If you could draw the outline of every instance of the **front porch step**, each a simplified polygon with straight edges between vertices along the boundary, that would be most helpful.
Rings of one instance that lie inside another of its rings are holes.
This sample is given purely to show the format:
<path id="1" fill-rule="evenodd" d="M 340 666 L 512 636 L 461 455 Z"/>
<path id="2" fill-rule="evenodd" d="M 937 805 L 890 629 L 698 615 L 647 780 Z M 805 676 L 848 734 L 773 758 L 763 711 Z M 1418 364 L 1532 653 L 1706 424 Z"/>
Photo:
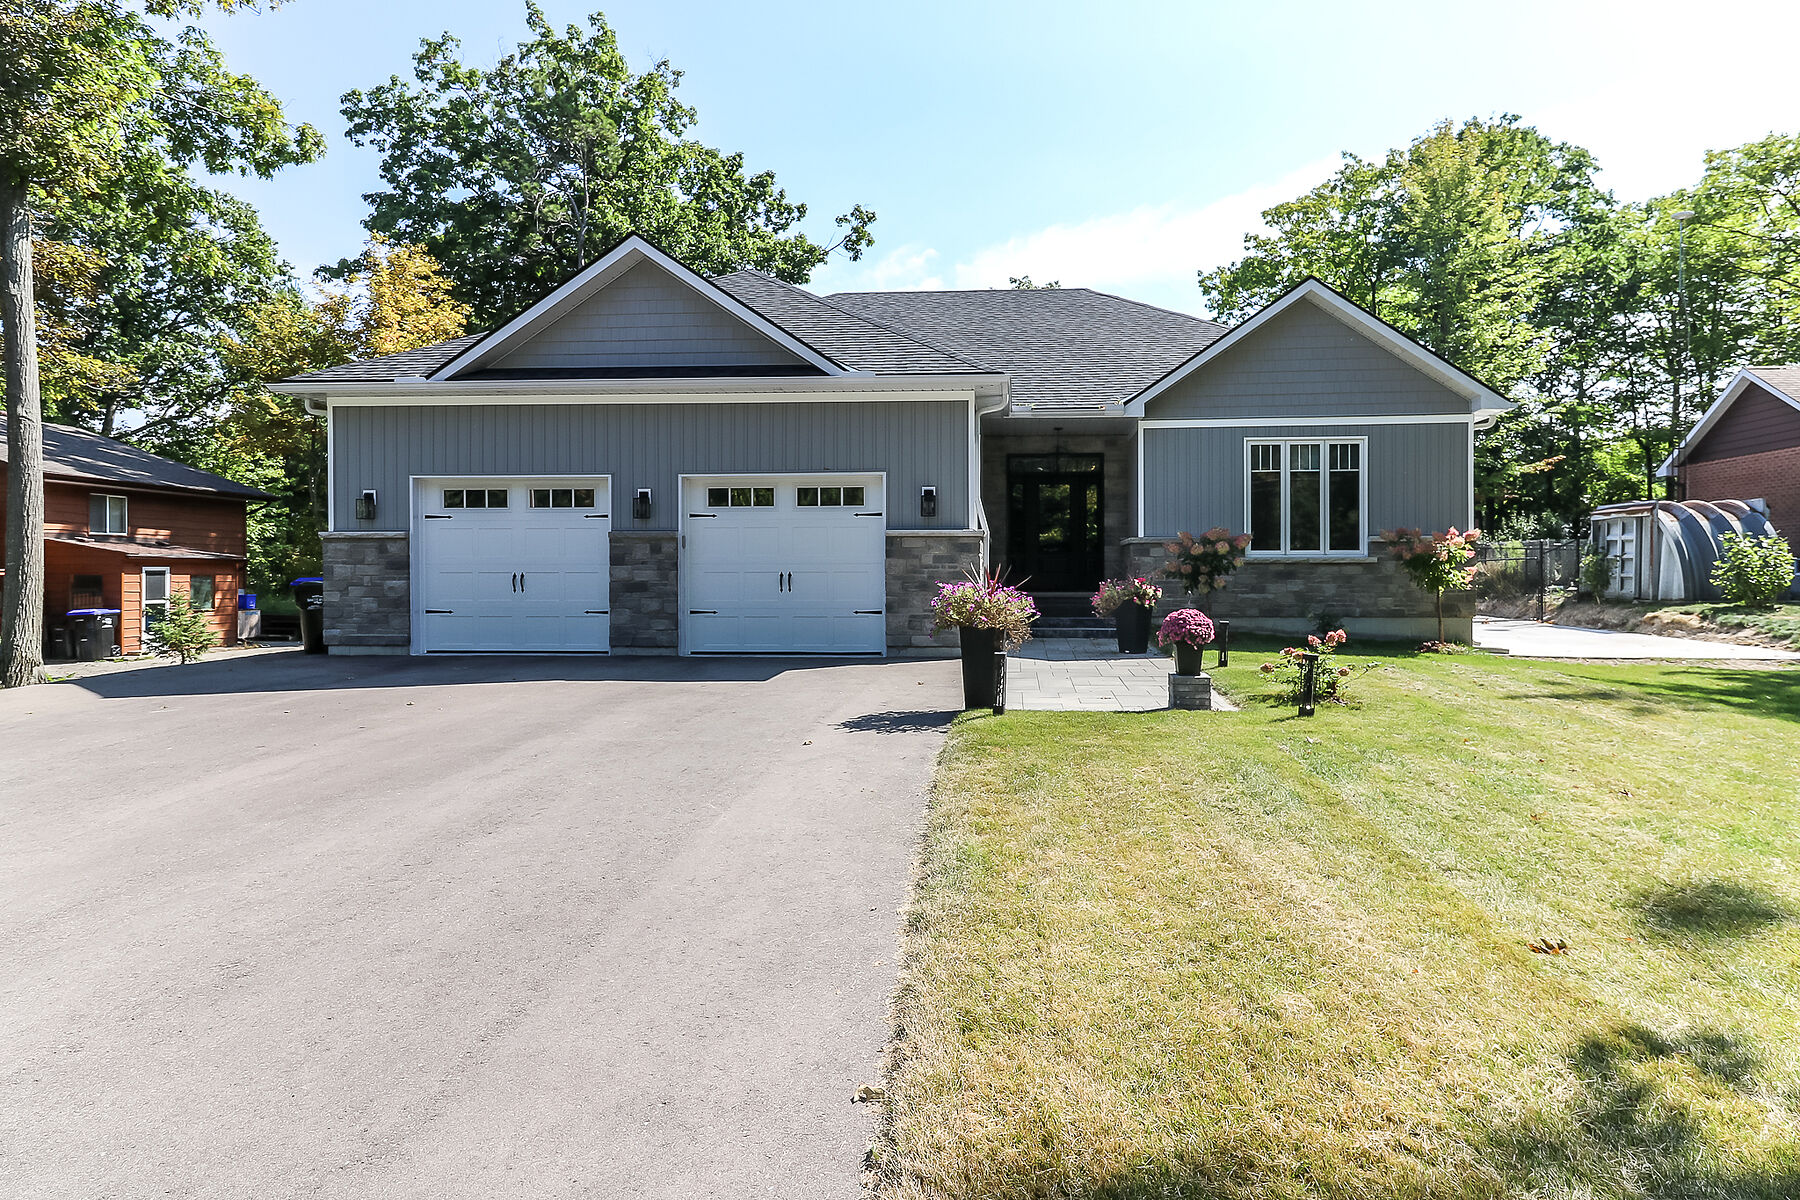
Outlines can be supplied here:
<path id="1" fill-rule="evenodd" d="M 1033 624 L 1033 637 L 1044 638 L 1106 639 L 1116 637 L 1116 628 L 1113 622 L 1090 617 L 1044 616 Z"/>

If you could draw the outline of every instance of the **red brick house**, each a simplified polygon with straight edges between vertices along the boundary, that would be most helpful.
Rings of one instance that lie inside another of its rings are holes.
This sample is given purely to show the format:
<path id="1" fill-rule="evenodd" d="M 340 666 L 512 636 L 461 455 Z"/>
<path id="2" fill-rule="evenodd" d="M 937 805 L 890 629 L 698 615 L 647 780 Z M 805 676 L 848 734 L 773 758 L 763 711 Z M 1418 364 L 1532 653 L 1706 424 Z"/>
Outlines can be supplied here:
<path id="1" fill-rule="evenodd" d="M 1661 476 L 1677 476 L 1681 497 L 1698 500 L 1765 500 L 1771 525 L 1792 541 L 1800 537 L 1800 365 L 1754 366 L 1742 368 L 1659 470 Z"/>
<path id="2" fill-rule="evenodd" d="M 118 609 L 120 650 L 128 654 L 141 650 L 146 619 L 153 620 L 172 594 L 187 591 L 196 606 L 210 611 L 222 646 L 237 643 L 237 594 L 246 579 L 246 505 L 267 493 L 81 429 L 49 424 L 44 427 L 46 538 L 46 631 L 60 630 L 69 611 L 86 608 Z M 4 519 L 6 443 L 0 426 L 0 522 Z"/>

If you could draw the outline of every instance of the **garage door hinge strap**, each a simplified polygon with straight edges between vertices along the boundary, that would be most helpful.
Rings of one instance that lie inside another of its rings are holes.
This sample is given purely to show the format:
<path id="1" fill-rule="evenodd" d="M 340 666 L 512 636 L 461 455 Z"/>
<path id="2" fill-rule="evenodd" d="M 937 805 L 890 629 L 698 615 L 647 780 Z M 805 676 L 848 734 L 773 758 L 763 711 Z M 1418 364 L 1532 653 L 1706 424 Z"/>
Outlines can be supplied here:
<path id="1" fill-rule="evenodd" d="M 609 610 L 585 610 L 585 615 L 609 615 Z"/>
<path id="2" fill-rule="evenodd" d="M 853 515 L 860 517 L 882 517 L 884 514 L 880 512 L 859 512 Z"/>
<path id="3" fill-rule="evenodd" d="M 689 615 L 718 615 L 718 610 L 688 610 Z"/>
<path id="4" fill-rule="evenodd" d="M 585 519 L 606 519 L 611 515 L 607 513 L 596 513 L 594 514 L 584 514 Z"/>
<path id="5" fill-rule="evenodd" d="M 883 615 L 883 610 L 854 610 L 852 615 Z"/>
<path id="6" fill-rule="evenodd" d="M 454 610 L 440 609 L 431 609 L 429 608 L 423 611 L 428 615 L 435 614 L 448 615 L 453 614 Z"/>
<path id="7" fill-rule="evenodd" d="M 454 519 L 453 515 L 449 514 L 425 514 L 425 519 L 441 519 L 443 520 Z"/>
<path id="8" fill-rule="evenodd" d="M 701 518 L 714 518 L 719 514 L 709 513 L 689 513 L 688 516 L 690 519 Z"/>

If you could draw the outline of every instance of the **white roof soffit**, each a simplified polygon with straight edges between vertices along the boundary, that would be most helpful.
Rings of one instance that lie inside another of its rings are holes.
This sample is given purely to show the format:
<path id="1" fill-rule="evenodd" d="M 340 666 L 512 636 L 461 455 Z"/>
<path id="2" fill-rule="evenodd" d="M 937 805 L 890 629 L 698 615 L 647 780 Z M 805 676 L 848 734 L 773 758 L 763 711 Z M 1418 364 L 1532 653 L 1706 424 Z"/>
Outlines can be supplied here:
<path id="1" fill-rule="evenodd" d="M 767 319 L 638 235 L 632 235 L 495 332 L 482 339 L 429 377 L 434 382 L 450 381 L 463 372 L 500 357 L 569 312 L 587 298 L 641 262 L 649 261 L 702 297 L 830 376 L 855 373 Z"/>
<path id="2" fill-rule="evenodd" d="M 1780 388 L 1757 376 L 1752 368 L 1746 367 L 1739 370 L 1700 419 L 1657 469 L 1656 477 L 1667 477 L 1672 475 L 1685 452 L 1705 437 L 1752 382 L 1800 412 L 1800 402 Z"/>
<path id="3" fill-rule="evenodd" d="M 1512 409 L 1515 405 L 1480 381 L 1404 335 L 1315 278 L 1308 278 L 1134 396 L 1125 407 L 1133 415 L 1143 417 L 1147 403 L 1221 356 L 1287 308 L 1304 300 L 1311 302 L 1470 401 L 1470 415 L 1494 414 Z"/>

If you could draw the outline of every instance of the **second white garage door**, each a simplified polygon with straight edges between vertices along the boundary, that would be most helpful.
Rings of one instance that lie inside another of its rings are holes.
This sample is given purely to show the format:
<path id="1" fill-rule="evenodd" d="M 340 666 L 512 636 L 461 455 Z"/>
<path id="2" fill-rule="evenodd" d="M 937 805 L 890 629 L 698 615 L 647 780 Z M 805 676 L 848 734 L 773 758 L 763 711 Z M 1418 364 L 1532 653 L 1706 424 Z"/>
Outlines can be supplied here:
<path id="1" fill-rule="evenodd" d="M 885 647 L 885 557 L 886 525 L 882 477 L 871 476 L 690 477 L 682 484 L 682 630 L 685 653 L 881 654 Z"/>

